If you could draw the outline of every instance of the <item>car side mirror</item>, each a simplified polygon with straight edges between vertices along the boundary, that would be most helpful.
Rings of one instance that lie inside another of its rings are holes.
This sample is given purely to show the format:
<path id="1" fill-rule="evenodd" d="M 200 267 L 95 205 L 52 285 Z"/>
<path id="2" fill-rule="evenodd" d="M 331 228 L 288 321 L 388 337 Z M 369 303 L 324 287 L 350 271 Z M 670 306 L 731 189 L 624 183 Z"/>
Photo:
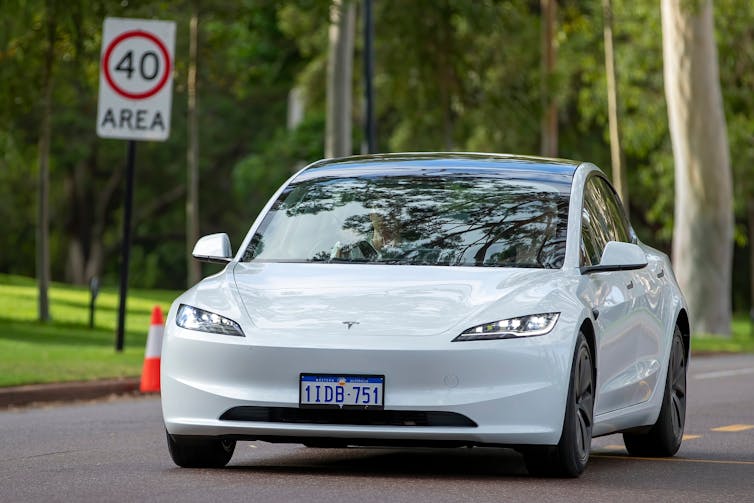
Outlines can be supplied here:
<path id="1" fill-rule="evenodd" d="M 593 272 L 632 270 L 640 269 L 646 267 L 648 263 L 646 255 L 639 245 L 632 243 L 611 241 L 606 244 L 599 264 L 581 267 L 582 274 Z"/>
<path id="2" fill-rule="evenodd" d="M 197 242 L 192 251 L 192 256 L 196 259 L 201 261 L 219 263 L 226 263 L 231 261 L 232 257 L 232 250 L 229 238 L 226 233 L 218 233 L 201 237 Z"/>

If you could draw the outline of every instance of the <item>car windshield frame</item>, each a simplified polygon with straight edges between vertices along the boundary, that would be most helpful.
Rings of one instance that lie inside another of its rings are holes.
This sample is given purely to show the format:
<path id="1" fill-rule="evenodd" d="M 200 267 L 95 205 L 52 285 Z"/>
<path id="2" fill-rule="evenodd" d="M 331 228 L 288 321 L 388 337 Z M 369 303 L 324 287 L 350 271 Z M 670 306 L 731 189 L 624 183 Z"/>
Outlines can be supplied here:
<path id="1" fill-rule="evenodd" d="M 264 216 L 242 255 L 241 262 L 420 265 L 559 269 L 565 259 L 571 181 L 539 176 L 534 171 L 447 169 L 360 171 L 352 176 L 345 172 L 298 177 L 286 186 Z"/>

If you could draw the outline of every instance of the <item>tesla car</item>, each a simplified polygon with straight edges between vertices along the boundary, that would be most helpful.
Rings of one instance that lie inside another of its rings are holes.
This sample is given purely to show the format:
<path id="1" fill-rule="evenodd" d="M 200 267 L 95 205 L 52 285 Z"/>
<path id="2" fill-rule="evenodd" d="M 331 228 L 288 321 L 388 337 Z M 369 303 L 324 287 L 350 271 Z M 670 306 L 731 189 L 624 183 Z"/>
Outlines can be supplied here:
<path id="1" fill-rule="evenodd" d="M 689 314 L 667 256 L 639 241 L 613 188 L 597 166 L 584 162 L 493 154 L 414 153 L 361 156 L 317 161 L 291 177 L 271 198 L 234 254 L 226 233 L 202 237 L 192 253 L 199 260 L 227 263 L 222 271 L 203 280 L 176 299 L 167 316 L 161 367 L 162 406 L 169 450 L 176 465 L 187 467 L 222 467 L 230 461 L 237 440 L 301 443 L 309 447 L 394 446 L 503 446 L 519 451 L 531 475 L 579 476 L 588 462 L 592 437 L 621 432 L 630 455 L 671 457 L 680 447 L 685 420 L 686 372 L 690 340 Z"/>

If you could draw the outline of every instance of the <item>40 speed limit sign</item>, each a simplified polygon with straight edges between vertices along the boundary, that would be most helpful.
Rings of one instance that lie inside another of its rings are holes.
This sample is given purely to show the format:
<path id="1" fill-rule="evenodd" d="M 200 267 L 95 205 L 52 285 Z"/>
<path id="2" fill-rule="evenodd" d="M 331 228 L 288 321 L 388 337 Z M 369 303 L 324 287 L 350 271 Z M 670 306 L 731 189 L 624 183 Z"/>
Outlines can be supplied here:
<path id="1" fill-rule="evenodd" d="M 169 136 L 172 98 L 172 78 L 176 23 L 167 21 L 114 18 L 106 18 L 104 22 L 100 68 L 97 132 L 99 137 L 133 140 L 165 141 Z"/>

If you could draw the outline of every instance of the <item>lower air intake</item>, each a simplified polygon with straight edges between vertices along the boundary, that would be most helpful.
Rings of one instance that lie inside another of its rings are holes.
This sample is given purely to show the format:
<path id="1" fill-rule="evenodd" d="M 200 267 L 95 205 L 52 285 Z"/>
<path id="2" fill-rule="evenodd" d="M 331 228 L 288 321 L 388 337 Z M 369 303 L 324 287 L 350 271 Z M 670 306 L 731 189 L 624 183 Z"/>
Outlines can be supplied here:
<path id="1" fill-rule="evenodd" d="M 327 409 L 305 409 L 282 407 L 239 406 L 230 409 L 221 416 L 219 420 L 261 422 L 314 424 L 351 425 L 394 426 L 453 427 L 477 427 L 476 423 L 467 417 L 457 413 L 441 411 L 369 410 Z"/>

